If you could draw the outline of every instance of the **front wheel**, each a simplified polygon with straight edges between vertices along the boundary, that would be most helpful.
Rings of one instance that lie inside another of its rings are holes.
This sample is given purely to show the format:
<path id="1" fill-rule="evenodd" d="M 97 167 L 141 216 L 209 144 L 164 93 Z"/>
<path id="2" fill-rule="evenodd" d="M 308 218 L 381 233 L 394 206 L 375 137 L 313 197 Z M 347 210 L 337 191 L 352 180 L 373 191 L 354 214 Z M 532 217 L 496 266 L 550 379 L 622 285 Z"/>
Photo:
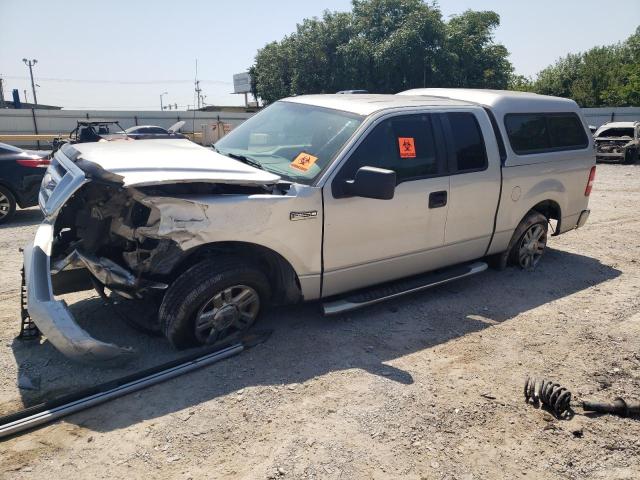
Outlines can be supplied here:
<path id="1" fill-rule="evenodd" d="M 533 270 L 539 262 L 546 247 L 548 232 L 548 219 L 538 212 L 531 212 L 522 221 L 514 233 L 514 237 L 518 240 L 512 245 L 509 256 L 509 260 L 511 264 L 516 265 L 525 270 Z"/>
<path id="2" fill-rule="evenodd" d="M 160 324 L 166 336 L 174 347 L 181 349 L 195 346 L 218 343 L 225 340 L 240 337 L 256 320 L 259 314 L 269 300 L 270 294 L 268 279 L 259 269 L 239 259 L 217 257 L 200 262 L 180 275 L 167 290 L 159 311 Z"/>

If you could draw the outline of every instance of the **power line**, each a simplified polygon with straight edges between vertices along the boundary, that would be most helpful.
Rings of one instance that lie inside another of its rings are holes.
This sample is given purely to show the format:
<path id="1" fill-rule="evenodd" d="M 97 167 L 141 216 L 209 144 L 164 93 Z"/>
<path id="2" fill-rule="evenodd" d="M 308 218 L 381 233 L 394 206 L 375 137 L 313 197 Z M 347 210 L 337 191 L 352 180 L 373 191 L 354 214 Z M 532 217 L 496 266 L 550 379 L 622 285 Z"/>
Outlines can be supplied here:
<path id="1" fill-rule="evenodd" d="M 67 83 L 105 84 L 132 85 L 144 85 L 167 84 L 191 83 L 194 81 L 190 79 L 152 80 L 148 81 L 109 80 L 76 79 L 68 78 L 38 77 L 38 81 L 45 81 Z M 217 80 L 207 79 L 209 80 L 200 80 L 201 83 L 217 84 L 224 85 L 231 85 L 234 83 Z M 17 80 L 29 80 L 29 77 L 23 76 L 10 76 L 8 75 L 3 78 Z"/>

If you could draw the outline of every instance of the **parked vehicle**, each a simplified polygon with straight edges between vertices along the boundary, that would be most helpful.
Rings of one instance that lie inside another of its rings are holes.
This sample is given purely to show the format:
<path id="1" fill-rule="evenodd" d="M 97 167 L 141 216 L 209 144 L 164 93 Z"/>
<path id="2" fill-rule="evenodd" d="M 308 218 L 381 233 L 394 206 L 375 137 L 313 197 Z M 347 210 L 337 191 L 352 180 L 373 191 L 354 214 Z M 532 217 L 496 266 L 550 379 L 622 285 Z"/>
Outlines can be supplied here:
<path id="1" fill-rule="evenodd" d="M 89 143 L 102 141 L 125 140 L 133 140 L 167 138 L 187 138 L 178 132 L 186 122 L 178 121 L 167 130 L 161 127 L 148 125 L 142 126 L 135 126 L 125 130 L 123 129 L 118 121 L 104 120 L 83 120 L 77 122 L 76 128 L 69 133 L 68 137 L 55 138 L 52 145 L 55 152 L 64 144 Z"/>
<path id="2" fill-rule="evenodd" d="M 597 161 L 624 163 L 634 163 L 639 160 L 640 150 L 640 122 L 610 122 L 601 126 L 594 134 Z"/>
<path id="3" fill-rule="evenodd" d="M 127 129 L 124 131 L 129 135 L 168 135 L 169 131 L 163 128 L 158 126 L 148 125 L 144 125 L 140 126 L 134 126 Z"/>
<path id="4" fill-rule="evenodd" d="M 45 174 L 46 168 L 49 164 L 48 156 L 50 152 L 37 150 L 25 150 L 0 142 L 0 224 L 9 221 L 15 213 L 16 207 L 27 208 L 38 204 L 38 194 L 41 182 Z"/>
<path id="5" fill-rule="evenodd" d="M 178 132 L 184 125 L 186 121 L 179 121 L 171 126 L 168 130 L 161 127 L 150 125 L 134 126 L 125 130 L 126 135 L 131 138 L 138 139 L 163 138 L 171 137 L 180 138 L 186 138 Z"/>
<path id="6" fill-rule="evenodd" d="M 53 152 L 57 151 L 62 145 L 67 144 L 84 143 L 97 142 L 105 139 L 109 135 L 116 133 L 122 134 L 124 131 L 118 121 L 106 120 L 78 120 L 75 128 L 69 133 L 67 137 L 58 137 L 53 140 Z"/>
<path id="7" fill-rule="evenodd" d="M 577 105 L 571 100 L 516 92 L 422 89 L 399 95 L 312 95 L 279 100 L 239 126 L 215 144 L 215 152 L 184 140 L 65 145 L 55 156 L 40 195 L 45 219 L 24 255 L 29 312 L 40 329 L 59 350 L 80 361 L 105 361 L 129 355 L 131 351 L 94 339 L 77 325 L 67 307 L 52 295 L 96 286 L 128 298 L 143 298 L 157 303 L 157 327 L 177 349 L 216 342 L 244 332 L 268 305 L 320 300 L 325 314 L 335 314 L 483 271 L 490 262 L 501 268 L 511 263 L 529 271 L 537 265 L 546 247 L 549 221 L 555 221 L 554 236 L 582 226 L 589 216 L 588 202 L 595 173 L 593 141 Z"/>

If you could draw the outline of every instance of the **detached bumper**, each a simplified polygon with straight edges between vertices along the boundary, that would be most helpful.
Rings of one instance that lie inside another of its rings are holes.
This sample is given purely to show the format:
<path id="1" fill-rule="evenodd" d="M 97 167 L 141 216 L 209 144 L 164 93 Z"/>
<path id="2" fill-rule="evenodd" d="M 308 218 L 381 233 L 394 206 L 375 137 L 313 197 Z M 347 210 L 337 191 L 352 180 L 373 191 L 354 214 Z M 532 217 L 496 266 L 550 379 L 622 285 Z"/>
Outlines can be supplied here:
<path id="1" fill-rule="evenodd" d="M 45 222 L 38 227 L 33 243 L 25 248 L 24 256 L 25 281 L 27 293 L 27 306 L 30 316 L 41 331 L 54 346 L 62 353 L 74 361 L 102 366 L 114 366 L 126 363 L 135 356 L 134 350 L 98 340 L 92 337 L 78 325 L 64 302 L 55 300 L 52 286 L 50 268 L 50 259 L 53 230 L 53 225 Z"/>

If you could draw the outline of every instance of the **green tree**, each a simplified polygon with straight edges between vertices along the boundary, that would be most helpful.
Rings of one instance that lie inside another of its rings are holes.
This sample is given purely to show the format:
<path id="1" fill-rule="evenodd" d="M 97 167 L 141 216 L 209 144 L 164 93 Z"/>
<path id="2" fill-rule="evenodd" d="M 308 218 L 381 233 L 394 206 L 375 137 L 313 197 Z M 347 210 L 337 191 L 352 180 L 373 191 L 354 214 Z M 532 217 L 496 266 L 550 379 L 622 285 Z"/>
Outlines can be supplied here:
<path id="1" fill-rule="evenodd" d="M 493 42 L 493 32 L 499 24 L 499 16 L 493 12 L 481 12 L 467 11 L 445 23 L 437 6 L 420 0 L 353 0 L 351 12 L 325 12 L 322 18 L 305 19 L 292 34 L 279 41 L 270 43 L 257 52 L 254 65 L 249 69 L 253 79 L 253 92 L 267 104 L 289 95 L 333 92 L 346 89 L 363 88 L 373 92 L 392 93 L 415 87 L 444 86 L 506 88 L 511 77 L 512 67 L 508 60 L 508 50 L 503 46 Z"/>
<path id="2" fill-rule="evenodd" d="M 543 94 L 572 98 L 582 107 L 615 106 L 625 106 L 640 105 L 640 26 L 626 41 L 615 45 L 596 47 L 580 54 L 570 54 L 540 72 L 532 86 L 533 91 Z"/>
<path id="3" fill-rule="evenodd" d="M 508 51 L 503 45 L 493 43 L 493 31 L 500 25 L 500 19 L 497 13 L 490 11 L 474 11 L 468 10 L 462 14 L 454 17 L 447 23 L 447 36 L 445 46 L 442 53 L 442 74 L 441 83 L 454 87 L 483 88 L 494 88 L 503 89 L 507 88 L 513 69 L 508 59 Z"/>

